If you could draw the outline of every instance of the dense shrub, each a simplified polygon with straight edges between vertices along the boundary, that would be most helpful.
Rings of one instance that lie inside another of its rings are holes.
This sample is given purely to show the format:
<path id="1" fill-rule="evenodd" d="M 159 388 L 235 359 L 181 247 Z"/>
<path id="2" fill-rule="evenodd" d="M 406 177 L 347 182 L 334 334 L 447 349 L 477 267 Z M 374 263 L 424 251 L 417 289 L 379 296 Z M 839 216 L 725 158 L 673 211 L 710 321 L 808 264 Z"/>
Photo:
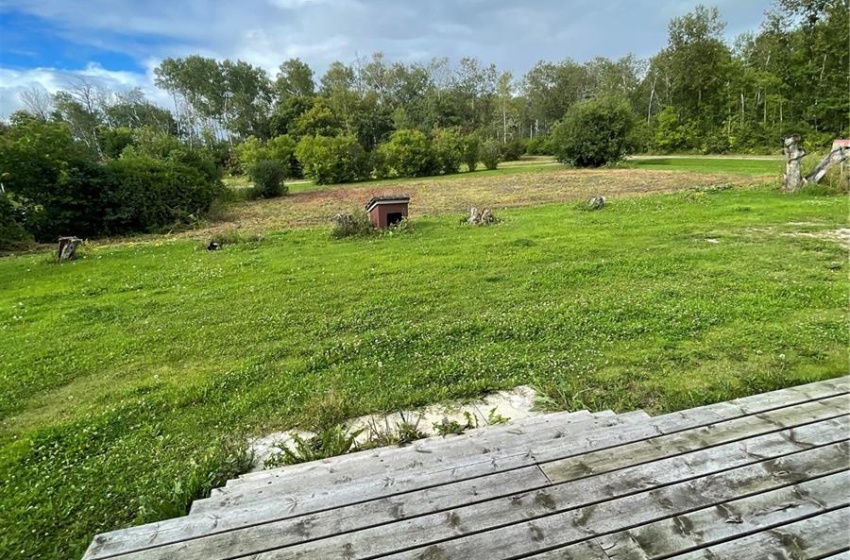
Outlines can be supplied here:
<path id="1" fill-rule="evenodd" d="M 341 213 L 336 215 L 333 220 L 333 227 L 331 233 L 331 237 L 335 239 L 340 239 L 348 237 L 360 237 L 370 235 L 376 232 L 371 219 L 365 211 L 358 210 L 351 213 Z"/>
<path id="2" fill-rule="evenodd" d="M 275 161 L 283 166 L 286 177 L 295 177 L 300 170 L 300 166 L 295 156 L 296 144 L 295 140 L 287 135 L 281 135 L 271 139 L 264 143 L 254 136 L 250 136 L 237 145 L 234 150 L 239 160 L 239 166 L 242 171 L 247 172 L 260 161 Z"/>
<path id="3" fill-rule="evenodd" d="M 683 123 L 673 107 L 668 106 L 656 116 L 654 125 L 653 144 L 654 150 L 663 153 L 673 153 L 693 150 L 697 145 L 699 136 L 695 122 Z"/>
<path id="4" fill-rule="evenodd" d="M 370 163 L 369 166 L 372 170 L 372 177 L 376 179 L 385 179 L 390 177 L 390 170 L 386 160 L 386 156 L 383 151 L 376 149 L 368 153 Z"/>
<path id="5" fill-rule="evenodd" d="M 370 171 L 369 158 L 354 136 L 346 135 L 337 137 L 315 136 L 304 136 L 296 147 L 296 156 L 302 165 L 305 177 L 312 179 L 318 184 L 325 184 L 349 182 L 354 181 L 368 177 Z"/>
<path id="6" fill-rule="evenodd" d="M 22 225 L 23 219 L 20 205 L 15 202 L 7 193 L 0 192 L 0 252 L 20 250 L 25 248 L 31 243 L 32 239 Z"/>
<path id="7" fill-rule="evenodd" d="M 470 172 L 474 172 L 477 168 L 480 157 L 480 151 L 481 143 L 479 137 L 474 134 L 469 134 L 464 140 L 464 146 L 463 161 Z"/>
<path id="8" fill-rule="evenodd" d="M 525 147 L 522 141 L 518 139 L 511 139 L 501 145 L 501 157 L 502 161 L 515 161 L 519 160 L 525 151 Z"/>
<path id="9" fill-rule="evenodd" d="M 104 210 L 103 225 L 106 233 L 113 234 L 132 232 L 153 232 L 169 226 L 191 223 L 210 208 L 213 201 L 220 195 L 223 186 L 218 182 L 211 182 L 200 170 L 172 161 L 159 161 L 144 157 L 124 157 L 106 164 L 102 191 L 104 195 L 101 205 Z"/>
<path id="10" fill-rule="evenodd" d="M 286 194 L 288 192 L 288 188 L 284 186 L 285 172 L 285 168 L 279 161 L 271 160 L 261 160 L 254 164 L 249 171 L 249 175 L 254 185 L 254 193 L 256 197 L 268 198 L 272 198 Z"/>
<path id="11" fill-rule="evenodd" d="M 612 100 L 590 100 L 573 105 L 559 124 L 552 130 L 550 144 L 558 161 L 580 167 L 597 167 L 619 161 L 630 151 L 630 134 L 635 125 L 636 118 L 627 102 Z"/>
<path id="12" fill-rule="evenodd" d="M 414 177 L 430 175 L 436 172 L 438 165 L 428 138 L 421 131 L 404 129 L 394 132 L 389 141 L 378 148 L 384 155 L 387 165 L 395 175 L 402 177 Z"/>
<path id="13" fill-rule="evenodd" d="M 551 155 L 548 144 L 548 137 L 538 136 L 533 138 L 528 139 L 525 144 L 526 150 L 526 154 L 534 156 L 543 155 Z"/>
<path id="14" fill-rule="evenodd" d="M 98 233 L 101 220 L 101 189 L 102 169 L 92 158 L 90 150 L 76 142 L 65 124 L 30 119 L 16 123 L 0 137 L 0 171 L 5 191 L 17 202 L 19 215 L 18 223 L 38 241 L 53 241 L 59 235 L 91 236 Z"/>
<path id="15" fill-rule="evenodd" d="M 133 129 L 123 127 L 112 129 L 108 129 L 102 127 L 98 129 L 97 134 L 104 156 L 112 159 L 118 158 L 124 149 L 134 143 Z"/>
<path id="16" fill-rule="evenodd" d="M 443 173 L 447 174 L 451 174 L 459 172 L 462 161 L 463 163 L 465 152 L 465 139 L 457 129 L 440 129 L 435 132 L 432 143 L 434 155 L 436 159 L 438 170 Z"/>
<path id="17" fill-rule="evenodd" d="M 481 144 L 480 153 L 480 158 L 482 162 L 488 170 L 496 170 L 501 159 L 501 147 L 498 141 L 492 139 L 488 139 Z"/>

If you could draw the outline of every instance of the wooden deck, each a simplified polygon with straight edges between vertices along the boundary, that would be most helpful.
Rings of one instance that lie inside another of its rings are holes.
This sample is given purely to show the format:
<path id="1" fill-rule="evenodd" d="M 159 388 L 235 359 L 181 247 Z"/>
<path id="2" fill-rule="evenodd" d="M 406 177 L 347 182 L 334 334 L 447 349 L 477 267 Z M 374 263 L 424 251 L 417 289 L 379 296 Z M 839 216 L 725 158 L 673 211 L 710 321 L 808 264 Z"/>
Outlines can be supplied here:
<path id="1" fill-rule="evenodd" d="M 848 449 L 850 430 L 850 376 L 832 380 L 656 417 L 637 412 L 620 415 L 582 412 L 545 415 L 514 424 L 491 427 L 450 438 L 430 438 L 404 448 L 387 448 L 243 476 L 194 504 L 188 516 L 96 536 L 84 559 L 283 559 L 287 558 L 346 559 L 386 558 L 409 559 L 676 559 L 850 559 L 850 479 Z"/>

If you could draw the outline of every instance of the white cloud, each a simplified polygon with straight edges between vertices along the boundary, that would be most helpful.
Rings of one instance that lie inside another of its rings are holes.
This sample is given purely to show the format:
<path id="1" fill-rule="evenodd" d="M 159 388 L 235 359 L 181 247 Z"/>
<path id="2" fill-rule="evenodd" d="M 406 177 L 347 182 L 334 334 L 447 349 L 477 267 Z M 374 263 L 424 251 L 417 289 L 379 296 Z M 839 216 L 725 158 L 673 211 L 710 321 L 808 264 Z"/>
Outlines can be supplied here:
<path id="1" fill-rule="evenodd" d="M 156 88 L 153 82 L 152 65 L 145 74 L 122 71 L 111 71 L 95 64 L 91 64 L 79 71 L 65 71 L 52 68 L 38 68 L 23 70 L 0 68 L 0 117 L 5 117 L 18 110 L 25 108 L 20 98 L 21 93 L 33 87 L 44 89 L 51 94 L 63 89 L 67 89 L 76 77 L 81 77 L 109 91 L 121 92 L 139 87 L 150 101 L 166 107 L 172 106 L 172 102 L 165 92 Z"/>
<path id="2" fill-rule="evenodd" d="M 598 55 L 616 58 L 632 52 L 640 56 L 651 56 L 666 44 L 667 22 L 705 0 L 570 0 L 428 0 L 410 3 L 397 0 L 241 0 L 237 2 L 210 2 L 206 0 L 152 0 L 142 3 L 107 0 L 3 0 L 1 10 L 12 10 L 46 19 L 67 42 L 120 53 L 145 63 L 146 73 L 130 74 L 99 69 L 108 84 L 143 87 L 150 97 L 164 96 L 153 87 L 150 69 L 164 58 L 198 54 L 220 58 L 238 58 L 265 68 L 273 76 L 281 61 L 298 56 L 311 65 L 319 77 L 333 60 L 350 62 L 357 56 L 369 56 L 372 52 L 383 51 L 388 59 L 423 63 L 434 57 L 448 56 L 455 61 L 464 56 L 474 56 L 520 76 L 539 60 L 557 61 L 569 57 L 582 62 Z M 0 113 L 8 113 L 16 91 L 34 81 L 56 88 L 63 74 L 60 70 L 36 69 L 25 71 L 4 70 L 0 77 Z M 716 0 L 732 34 L 756 28 L 773 0 Z M 81 72 L 97 72 L 90 67 Z"/>

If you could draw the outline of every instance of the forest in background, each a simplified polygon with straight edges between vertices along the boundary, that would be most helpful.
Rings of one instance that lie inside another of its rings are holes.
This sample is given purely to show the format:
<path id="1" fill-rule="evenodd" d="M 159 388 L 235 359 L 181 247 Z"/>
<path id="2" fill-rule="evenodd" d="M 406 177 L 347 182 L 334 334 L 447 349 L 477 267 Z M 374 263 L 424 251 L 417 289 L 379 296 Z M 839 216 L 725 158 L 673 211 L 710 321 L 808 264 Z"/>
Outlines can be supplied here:
<path id="1" fill-rule="evenodd" d="M 784 135 L 800 134 L 811 149 L 822 149 L 850 131 L 850 6 L 849 0 L 776 0 L 758 31 L 739 36 L 730 44 L 724 40 L 725 24 L 718 8 L 702 6 L 670 21 L 667 46 L 648 60 L 629 55 L 615 61 L 600 57 L 584 63 L 540 61 L 522 77 L 475 58 L 409 64 L 388 60 L 381 52 L 346 63 L 334 62 L 320 78 L 300 59 L 283 60 L 275 76 L 250 63 L 193 56 L 164 59 L 156 69 L 156 85 L 171 94 L 174 111 L 153 104 L 139 91 L 109 92 L 82 78 L 53 95 L 34 88 L 22 94 L 27 110 L 13 114 L 0 128 L 0 246 L 33 236 L 40 241 L 71 232 L 94 236 L 153 230 L 197 219 L 223 194 L 221 175 L 249 173 L 259 162 L 276 161 L 283 176 L 311 178 L 319 183 L 455 172 L 483 161 L 487 167 L 524 154 L 558 154 L 556 127 L 583 106 L 597 104 L 597 119 L 611 106 L 620 121 L 610 126 L 628 136 L 619 151 L 671 153 L 776 153 Z M 593 166 L 606 160 L 589 158 Z"/>

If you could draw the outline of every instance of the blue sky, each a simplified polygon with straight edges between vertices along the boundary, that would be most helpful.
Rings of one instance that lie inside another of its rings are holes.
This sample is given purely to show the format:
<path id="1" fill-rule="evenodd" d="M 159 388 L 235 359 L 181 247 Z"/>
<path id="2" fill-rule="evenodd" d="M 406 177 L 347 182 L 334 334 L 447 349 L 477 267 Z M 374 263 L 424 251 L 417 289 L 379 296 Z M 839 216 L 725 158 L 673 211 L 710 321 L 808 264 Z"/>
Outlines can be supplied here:
<path id="1" fill-rule="evenodd" d="M 237 2 L 211 2 L 197 0 L 0 0 L 0 117 L 21 107 L 18 97 L 23 88 L 42 87 L 53 93 L 78 74 L 116 90 L 140 87 L 155 101 L 166 103 L 168 99 L 153 86 L 152 71 L 163 57 L 193 54 L 245 60 L 265 68 L 272 74 L 282 60 L 297 56 L 309 63 L 319 76 L 334 59 L 349 62 L 382 50 L 390 60 L 422 61 L 445 55 L 454 60 L 471 55 L 520 76 L 539 60 L 557 61 L 569 57 L 582 62 L 598 55 L 615 58 L 631 53 L 647 58 L 665 45 L 668 20 L 693 9 L 698 0 L 456 0 L 241 0 Z M 717 5 L 727 23 L 727 37 L 758 28 L 772 0 L 718 0 L 708 5 Z"/>

